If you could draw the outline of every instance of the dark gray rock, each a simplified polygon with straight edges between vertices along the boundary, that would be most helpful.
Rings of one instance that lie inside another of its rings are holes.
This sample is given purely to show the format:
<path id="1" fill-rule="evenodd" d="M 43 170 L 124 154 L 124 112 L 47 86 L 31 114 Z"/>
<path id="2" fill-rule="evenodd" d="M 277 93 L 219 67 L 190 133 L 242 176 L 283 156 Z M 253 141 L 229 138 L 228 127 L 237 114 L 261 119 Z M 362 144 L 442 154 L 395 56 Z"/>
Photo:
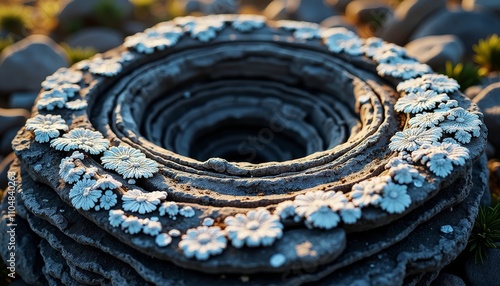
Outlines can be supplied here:
<path id="1" fill-rule="evenodd" d="M 483 286 L 487 285 L 496 286 L 500 285 L 500 273 L 498 270 L 498 265 L 500 265 L 500 249 L 486 249 L 486 255 L 487 259 L 485 259 L 484 263 L 480 263 L 476 264 L 473 255 L 468 259 L 465 266 L 465 273 L 467 277 L 470 282 L 471 286 Z"/>
<path id="2" fill-rule="evenodd" d="M 459 277 L 455 275 L 446 273 L 442 273 L 438 275 L 438 277 L 432 282 L 431 286 L 466 286 L 465 282 Z"/>
<path id="3" fill-rule="evenodd" d="M 465 52 L 467 56 L 471 56 L 473 53 L 472 47 L 481 39 L 486 38 L 491 35 L 500 33 L 500 19 L 490 13 L 483 11 L 443 10 L 429 18 L 417 28 L 410 38 L 411 40 L 434 35 L 454 35 L 460 38 L 466 48 Z"/>
<path id="4" fill-rule="evenodd" d="M 123 41 L 123 37 L 121 33 L 113 29 L 109 28 L 97 27 L 99 28 L 86 28 L 75 33 L 69 36 L 65 41 L 69 46 L 74 47 L 91 47 L 95 49 L 99 52 L 104 52 L 108 50 L 116 47 L 120 45 Z"/>
<path id="5" fill-rule="evenodd" d="M 1 52 L 0 59 L 0 92 L 8 93 L 22 91 L 39 91 L 41 82 L 49 75 L 55 72 L 58 68 L 68 66 L 68 61 L 65 51 L 57 44 L 52 40 L 46 36 L 40 35 L 32 35 L 10 46 Z"/>
<path id="6" fill-rule="evenodd" d="M 467 10 L 484 10 L 491 11 L 500 12 L 500 1 L 498 0 L 463 0 L 462 3 L 462 7 Z"/>
<path id="7" fill-rule="evenodd" d="M 382 38 L 387 41 L 400 45 L 404 45 L 409 41 L 411 36 L 417 29 L 421 25 L 430 19 L 430 16 L 438 11 L 446 8 L 447 0 L 405 0 L 395 9 L 394 17 L 387 21 L 378 34 Z"/>
<path id="8" fill-rule="evenodd" d="M 461 61 L 464 55 L 465 48 L 460 39 L 452 35 L 445 35 L 441 36 L 430 36 L 417 39 L 409 43 L 405 46 L 410 56 L 414 57 L 421 62 L 427 64 L 433 68 L 433 70 L 438 71 L 444 70 L 446 62 L 450 61 L 453 63 L 457 63 Z"/>
<path id="9" fill-rule="evenodd" d="M 488 128 L 488 129 L 493 131 L 488 133 L 488 141 L 494 146 L 496 150 L 500 150 L 500 137 L 493 130 L 500 130 L 500 82 L 489 85 L 472 100 L 479 106 L 484 115 L 484 121 Z"/>
<path id="10" fill-rule="evenodd" d="M 104 1 L 98 0 L 73 0 L 68 2 L 61 10 L 61 11 L 58 15 L 58 19 L 62 25 L 64 25 L 73 20 L 80 18 L 91 17 L 95 10 L 98 5 Z M 132 3 L 128 0 L 110 0 L 120 11 L 123 18 L 127 18 L 131 16 L 133 11 L 133 7 Z"/>
<path id="11" fill-rule="evenodd" d="M 291 16 L 294 20 L 310 22 L 316 23 L 320 23 L 324 20 L 330 17 L 338 14 L 332 7 L 325 4 L 323 0 L 287 0 L 287 11 Z M 299 3 L 293 3 L 297 1 Z"/>
<path id="12" fill-rule="evenodd" d="M 12 152 L 11 143 L 17 132 L 25 123 L 30 114 L 27 110 L 21 109 L 4 109 L 0 108 L 0 153 L 4 156 Z"/>
<path id="13" fill-rule="evenodd" d="M 290 19 L 316 23 L 320 23 L 324 20 L 332 16 L 338 15 L 334 8 L 325 4 L 323 0 L 275 0 L 268 5 L 264 12 L 264 15 L 271 19 Z"/>
<path id="14" fill-rule="evenodd" d="M 238 13 L 239 10 L 240 0 L 212 0 L 208 1 L 199 1 L 202 2 L 201 8 L 201 12 L 207 15 L 214 14 L 234 14 Z"/>
<path id="15" fill-rule="evenodd" d="M 16 93 L 12 93 L 9 97 L 9 102 L 8 104 L 9 108 L 16 109 L 18 108 L 27 110 L 31 110 L 33 106 L 33 104 L 35 100 L 38 95 L 38 92 L 14 92 Z"/>

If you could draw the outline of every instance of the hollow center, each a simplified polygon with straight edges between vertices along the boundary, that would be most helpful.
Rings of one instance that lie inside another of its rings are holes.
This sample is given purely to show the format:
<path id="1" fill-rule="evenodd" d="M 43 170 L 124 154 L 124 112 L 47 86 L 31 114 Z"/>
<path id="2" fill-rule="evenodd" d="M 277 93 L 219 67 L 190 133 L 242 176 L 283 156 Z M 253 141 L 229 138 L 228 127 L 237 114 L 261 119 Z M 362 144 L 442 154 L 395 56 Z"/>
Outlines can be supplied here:
<path id="1" fill-rule="evenodd" d="M 189 150 L 187 155 L 198 160 L 203 161 L 213 157 L 219 157 L 231 162 L 248 162 L 256 164 L 267 162 L 279 162 L 303 157 L 307 155 L 307 148 L 306 143 L 302 137 L 294 131 L 281 126 L 276 122 L 272 122 L 265 119 L 253 117 L 248 117 L 244 118 L 229 118 L 222 120 L 198 133 L 193 138 L 189 145 Z"/>

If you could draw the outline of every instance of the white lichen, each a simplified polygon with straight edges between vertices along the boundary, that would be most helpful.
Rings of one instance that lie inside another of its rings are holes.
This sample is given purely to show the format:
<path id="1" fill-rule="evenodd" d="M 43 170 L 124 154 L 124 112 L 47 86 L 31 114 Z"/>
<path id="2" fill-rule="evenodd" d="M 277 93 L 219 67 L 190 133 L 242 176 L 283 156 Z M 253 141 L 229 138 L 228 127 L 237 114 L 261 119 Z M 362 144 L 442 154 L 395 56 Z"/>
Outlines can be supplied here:
<path id="1" fill-rule="evenodd" d="M 26 125 L 26 129 L 34 132 L 35 136 L 35 141 L 42 143 L 48 142 L 53 138 L 59 137 L 61 131 L 67 131 L 68 127 L 64 119 L 59 115 L 54 115 L 50 114 L 44 115 L 39 114 L 27 120 Z"/>
<path id="2" fill-rule="evenodd" d="M 179 243 L 179 247 L 187 258 L 195 258 L 198 260 L 207 260 L 211 256 L 220 254 L 227 246 L 227 240 L 222 230 L 216 226 L 211 227 L 201 226 L 196 228 L 188 229 L 186 234 L 182 236 L 182 239 Z"/>
<path id="3" fill-rule="evenodd" d="M 94 131 L 87 129 L 81 128 L 77 128 L 69 131 L 69 132 L 58 138 L 52 139 L 50 145 L 57 150 L 62 151 L 81 150 L 89 153 L 95 155 L 99 154 L 108 148 L 109 144 L 109 141 L 103 137 L 103 136 L 100 132 Z"/>
<path id="4" fill-rule="evenodd" d="M 237 214 L 233 216 L 226 217 L 224 221 L 226 225 L 225 231 L 227 232 L 233 246 L 239 248 L 243 247 L 243 245 L 247 245 L 248 247 L 269 246 L 273 244 L 276 239 L 280 239 L 283 234 L 283 226 L 280 221 L 278 216 L 272 214 L 264 208 L 258 208 L 254 210 L 250 210 L 247 214 Z"/>

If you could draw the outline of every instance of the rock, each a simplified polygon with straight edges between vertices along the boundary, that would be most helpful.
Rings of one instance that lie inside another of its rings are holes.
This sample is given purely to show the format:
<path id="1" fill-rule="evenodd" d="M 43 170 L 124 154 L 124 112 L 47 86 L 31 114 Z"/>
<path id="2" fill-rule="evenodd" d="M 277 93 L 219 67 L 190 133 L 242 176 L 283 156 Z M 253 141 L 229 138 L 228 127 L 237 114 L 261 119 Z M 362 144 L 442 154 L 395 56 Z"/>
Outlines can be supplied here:
<path id="1" fill-rule="evenodd" d="M 58 16 L 58 19 L 63 25 L 72 21 L 79 18 L 91 17 L 95 12 L 96 6 L 106 1 L 98 0 L 72 0 L 67 3 L 62 9 Z M 124 18 L 127 18 L 131 16 L 134 8 L 132 4 L 129 0 L 106 0 L 109 2 L 113 3 L 119 8 L 121 16 Z"/>
<path id="2" fill-rule="evenodd" d="M 485 151 L 488 158 L 489 159 L 491 159 L 495 157 L 496 150 L 495 149 L 495 148 L 492 144 L 488 142 L 486 146 L 486 147 Z"/>
<path id="3" fill-rule="evenodd" d="M 95 28 L 87 28 L 80 31 L 70 36 L 66 40 L 67 44 L 72 47 L 91 47 L 95 49 L 99 52 L 104 52 L 120 45 L 123 40 L 123 36 L 117 31 L 110 28 L 99 27 Z"/>
<path id="4" fill-rule="evenodd" d="M 394 17 L 388 20 L 380 31 L 379 36 L 388 41 L 399 45 L 403 45 L 407 43 L 413 32 L 433 14 L 437 11 L 447 8 L 446 7 L 447 0 L 405 0 L 395 9 Z"/>
<path id="5" fill-rule="evenodd" d="M 446 273 L 440 273 L 438 277 L 431 283 L 431 286 L 466 286 L 465 282 L 459 277 L 458 276 Z"/>
<path id="6" fill-rule="evenodd" d="M 28 110 L 32 110 L 31 109 L 36 98 L 38 94 L 35 92 L 15 92 L 10 95 L 8 104 L 9 108 L 20 108 Z"/>
<path id="7" fill-rule="evenodd" d="M 498 270 L 498 265 L 500 265 L 500 249 L 486 249 L 486 258 L 483 263 L 476 264 L 473 255 L 468 259 L 465 266 L 465 271 L 466 275 L 470 282 L 470 286 L 482 286 L 486 285 L 491 286 L 496 286 L 500 285 L 500 273 Z"/>
<path id="8" fill-rule="evenodd" d="M 496 12 L 500 12 L 500 1 L 498 0 L 462 0 L 462 7 L 467 10 L 476 10 L 481 9 L 488 10 L 492 10 Z"/>
<path id="9" fill-rule="evenodd" d="M 414 57 L 420 61 L 429 65 L 436 71 L 444 70 L 446 62 L 449 61 L 456 63 L 460 62 L 464 54 L 465 47 L 463 45 L 460 39 L 452 35 L 445 35 L 441 36 L 430 36 L 417 39 L 409 43 L 405 46 L 409 55 Z"/>
<path id="10" fill-rule="evenodd" d="M 485 77 L 481 78 L 481 81 L 479 85 L 473 86 L 470 87 L 465 90 L 465 94 L 471 99 L 472 99 L 476 96 L 483 90 L 490 85 L 495 83 L 500 82 L 500 73 L 496 72 L 492 72 Z"/>
<path id="11" fill-rule="evenodd" d="M 65 51 L 49 37 L 41 35 L 32 35 L 10 46 L 4 50 L 0 56 L 0 92 L 9 93 L 19 91 L 39 91 L 41 82 L 49 75 L 55 72 L 58 68 L 68 66 L 68 60 Z"/>
<path id="12" fill-rule="evenodd" d="M 0 153 L 4 156 L 12 152 L 11 143 L 17 132 L 24 124 L 26 120 L 30 115 L 30 113 L 23 109 L 0 109 Z"/>
<path id="13" fill-rule="evenodd" d="M 377 28 L 392 16 L 393 12 L 392 8 L 382 1 L 375 1 L 357 0 L 353 1 L 347 5 L 345 13 L 348 20 L 353 23 L 358 24 L 367 24 L 376 25 Z"/>
<path id="14" fill-rule="evenodd" d="M 206 15 L 213 14 L 234 14 L 238 13 L 239 9 L 239 0 L 213 0 L 209 1 L 200 1 L 201 3 L 201 12 Z"/>
<path id="15" fill-rule="evenodd" d="M 264 15 L 271 19 L 290 19 L 310 22 L 319 23 L 331 16 L 338 15 L 335 9 L 325 4 L 324 0 L 286 0 L 288 1 L 280 0 L 274 0 L 265 8 Z"/>
<path id="16" fill-rule="evenodd" d="M 495 132 L 490 132 L 496 130 L 500 130 L 500 82 L 497 82 L 488 86 L 475 97 L 474 96 L 473 102 L 477 103 L 484 115 L 484 121 L 486 125 L 490 131 L 488 137 L 488 141 L 494 146 L 496 150 L 500 150 L 500 136 Z"/>
<path id="17" fill-rule="evenodd" d="M 122 28 L 126 36 L 127 35 L 132 35 L 143 31 L 149 27 L 144 23 L 139 21 L 128 21 L 122 25 Z"/>
<path id="18" fill-rule="evenodd" d="M 338 13 L 331 7 L 326 5 L 323 0 L 298 0 L 292 1 L 288 0 L 287 3 L 287 9 L 292 16 L 292 19 L 300 21 L 305 21 L 310 22 L 319 23 L 331 16 L 338 15 Z M 297 4 L 292 2 L 299 2 Z"/>
<path id="19" fill-rule="evenodd" d="M 456 36 L 461 39 L 466 48 L 465 52 L 467 56 L 471 56 L 473 52 L 472 48 L 480 39 L 484 39 L 493 34 L 500 34 L 500 19 L 491 14 L 486 12 L 457 10 L 453 11 L 445 10 L 429 18 L 419 26 L 410 38 L 412 40 L 433 35 L 444 35 L 451 34 Z"/>
<path id="20" fill-rule="evenodd" d="M 346 22 L 345 18 L 342 16 L 332 16 L 328 18 L 321 22 L 321 26 L 328 28 L 337 27 L 344 27 L 354 32 L 358 31 L 357 30 L 356 27 Z"/>
<path id="21" fill-rule="evenodd" d="M 4 133 L 4 131 L 10 128 L 15 128 L 13 127 L 20 129 L 24 124 L 26 120 L 26 119 L 30 117 L 30 113 L 26 110 L 22 109 L 6 109 L 0 108 L 0 135 Z"/>

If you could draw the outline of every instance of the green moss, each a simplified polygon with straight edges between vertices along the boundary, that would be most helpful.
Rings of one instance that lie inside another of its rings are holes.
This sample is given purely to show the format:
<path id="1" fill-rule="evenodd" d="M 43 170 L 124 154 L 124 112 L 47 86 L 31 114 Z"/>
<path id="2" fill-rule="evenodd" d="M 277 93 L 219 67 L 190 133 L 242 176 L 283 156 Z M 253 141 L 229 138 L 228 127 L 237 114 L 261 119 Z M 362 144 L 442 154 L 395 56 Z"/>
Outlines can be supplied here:
<path id="1" fill-rule="evenodd" d="M 460 90 L 463 91 L 469 87 L 479 84 L 481 80 L 482 76 L 480 69 L 476 65 L 468 63 L 459 63 L 455 65 L 451 62 L 447 62 L 445 66 L 445 72 L 441 72 L 451 78 L 454 78 L 461 86 Z"/>
<path id="2" fill-rule="evenodd" d="M 97 53 L 97 50 L 93 48 L 89 47 L 71 47 L 65 43 L 60 44 L 62 45 L 62 46 L 65 50 L 68 56 L 71 65 L 83 60 L 87 59 L 93 56 Z"/>
<path id="3" fill-rule="evenodd" d="M 486 73 L 493 71 L 500 71 L 500 37 L 495 34 L 484 40 L 479 40 L 479 43 L 473 46 L 473 49 L 475 53 L 474 57 L 474 61 L 482 67 Z"/>
<path id="4" fill-rule="evenodd" d="M 27 32 L 32 26 L 31 17 L 31 13 L 28 7 L 26 7 L 19 5 L 0 5 L 0 30 L 2 30 L 14 34 L 18 36 L 26 36 Z"/>
<path id="5" fill-rule="evenodd" d="M 486 258 L 486 249 L 491 248 L 500 248 L 500 204 L 497 203 L 494 207 L 480 207 L 480 209 L 473 228 L 469 241 L 469 249 L 474 255 L 476 263 L 482 263 Z"/>
<path id="6" fill-rule="evenodd" d="M 100 0 L 93 8 L 93 16 L 99 25 L 111 27 L 115 27 L 119 26 L 122 20 L 124 19 L 125 13 L 124 9 L 118 5 L 115 1 L 111 0 Z"/>

